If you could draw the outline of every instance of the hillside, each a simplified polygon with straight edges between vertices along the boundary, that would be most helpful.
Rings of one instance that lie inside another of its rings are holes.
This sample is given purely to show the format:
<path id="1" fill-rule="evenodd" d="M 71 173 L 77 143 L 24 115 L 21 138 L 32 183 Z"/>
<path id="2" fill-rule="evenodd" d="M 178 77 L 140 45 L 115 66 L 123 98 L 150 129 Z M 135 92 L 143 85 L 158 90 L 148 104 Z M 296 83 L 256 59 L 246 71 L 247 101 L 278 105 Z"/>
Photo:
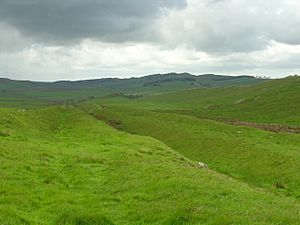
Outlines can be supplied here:
<path id="1" fill-rule="evenodd" d="M 296 134 L 268 132 L 253 128 L 228 125 L 222 123 L 174 113 L 164 113 L 138 109 L 132 107 L 107 105 L 103 108 L 94 103 L 86 104 L 80 106 L 92 115 L 106 122 L 112 126 L 124 131 L 145 136 L 150 136 L 163 142 L 184 156 L 194 161 L 202 161 L 208 164 L 210 168 L 232 177 L 246 182 L 252 185 L 267 189 L 270 191 L 298 198 L 300 195 L 300 177 L 298 171 L 300 171 L 300 135 Z M 277 184 L 281 184 L 282 188 L 277 189 Z"/>
<path id="2" fill-rule="evenodd" d="M 299 77 L 289 77 L 289 78 L 271 81 L 249 87 L 237 87 L 206 89 L 199 89 L 155 95 L 142 98 L 133 99 L 122 96 L 109 97 L 90 101 L 79 104 L 79 107 L 96 118 L 105 121 L 110 125 L 118 129 L 135 134 L 153 137 L 163 142 L 184 156 L 195 161 L 204 161 L 213 169 L 234 178 L 279 194 L 299 198 L 300 194 L 299 184 L 300 146 L 299 138 L 300 124 L 300 104 L 299 100 L 300 92 Z M 240 120 L 253 122 L 253 124 L 243 123 L 233 123 L 229 126 L 227 122 Z M 263 125 L 271 123 L 270 127 L 283 129 L 267 131 Z"/>
<path id="3" fill-rule="evenodd" d="M 159 74 L 151 75 L 139 78 L 122 79 L 112 78 L 93 80 L 72 81 L 44 82 L 17 81 L 6 79 L 0 79 L 0 106 L 11 107 L 16 107 L 19 103 L 22 107 L 26 107 L 23 101 L 25 98 L 28 107 L 41 106 L 49 104 L 56 104 L 62 101 L 71 100 L 79 100 L 104 96 L 114 93 L 133 94 L 141 94 L 145 95 L 153 93 L 158 93 L 205 87 L 239 86 L 242 85 L 251 85 L 263 82 L 265 80 L 247 76 L 239 76 L 235 77 L 231 76 L 212 75 L 202 75 L 198 76 L 185 73 L 180 74 L 174 73 L 170 73 L 168 74 Z"/>
<path id="4" fill-rule="evenodd" d="M 238 120 L 257 123 L 278 124 L 300 127 L 300 103 L 299 99 L 300 93 L 300 77 L 289 77 L 284 79 L 272 80 L 260 84 L 244 87 L 199 88 L 199 89 L 181 91 L 157 95 L 151 95 L 144 98 L 137 99 L 119 98 L 108 98 L 101 101 L 102 103 L 122 105 L 148 109 L 163 112 L 170 112 L 191 115 L 201 118 L 206 118 L 228 122 Z"/>
<path id="5" fill-rule="evenodd" d="M 300 225 L 300 63 L 298 58 L 300 54 L 300 0 L 257 1 L 235 0 L 159 0 L 148 1 L 128 0 L 0 0 L 0 225 Z"/>
<path id="6" fill-rule="evenodd" d="M 273 224 L 298 224 L 300 216 L 300 204 L 291 198 L 277 196 L 268 192 L 232 179 L 208 169 L 198 169 L 195 162 L 184 157 L 155 139 L 128 134 L 114 129 L 73 107 L 53 107 L 37 110 L 22 110 L 0 109 L 0 151 L 0 176 L 1 180 L 0 191 L 0 223 L 12 225 L 19 224 L 54 224 L 74 225 L 109 224 L 173 224 Z"/>
<path id="7" fill-rule="evenodd" d="M 84 101 L 52 102 L 60 105 L 27 110 L 23 109 L 45 106 L 49 104 L 39 97 L 19 101 L 14 98 L 9 99 L 20 109 L 0 108 L 0 224 L 84 225 L 141 224 L 173 225 L 186 224 L 298 224 L 300 216 L 300 180 L 299 173 L 300 169 L 299 134 L 288 131 L 282 132 L 272 132 L 236 124 L 230 125 L 226 124 L 232 120 L 280 124 L 297 128 L 300 120 L 299 85 L 299 77 L 291 77 L 283 79 L 267 81 L 256 85 L 202 88 L 165 93 L 157 92 L 145 95 L 108 92 L 102 98 L 90 98 Z M 62 99 L 73 95 L 69 90 L 63 95 L 59 92 L 53 91 L 53 96 L 57 95 Z M 197 167 L 197 162 L 206 163 L 210 169 L 201 169 Z M 80 97 L 82 92 L 73 91 Z M 89 89 L 85 95 L 91 94 Z"/>

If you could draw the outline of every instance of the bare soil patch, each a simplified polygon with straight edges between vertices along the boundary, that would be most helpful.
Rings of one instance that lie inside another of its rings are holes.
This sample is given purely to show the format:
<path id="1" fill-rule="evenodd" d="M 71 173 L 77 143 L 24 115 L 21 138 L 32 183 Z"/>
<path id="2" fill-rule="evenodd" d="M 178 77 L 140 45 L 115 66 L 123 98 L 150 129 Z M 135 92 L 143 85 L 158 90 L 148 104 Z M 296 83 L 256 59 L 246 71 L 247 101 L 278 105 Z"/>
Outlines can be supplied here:
<path id="1" fill-rule="evenodd" d="M 236 120 L 232 120 L 230 121 L 221 121 L 228 124 L 240 126 L 245 126 L 252 127 L 265 130 L 280 133 L 278 132 L 295 133 L 299 134 L 300 132 L 300 127 L 293 127 L 284 125 L 274 124 L 264 124 L 260 123 L 248 122 Z"/>

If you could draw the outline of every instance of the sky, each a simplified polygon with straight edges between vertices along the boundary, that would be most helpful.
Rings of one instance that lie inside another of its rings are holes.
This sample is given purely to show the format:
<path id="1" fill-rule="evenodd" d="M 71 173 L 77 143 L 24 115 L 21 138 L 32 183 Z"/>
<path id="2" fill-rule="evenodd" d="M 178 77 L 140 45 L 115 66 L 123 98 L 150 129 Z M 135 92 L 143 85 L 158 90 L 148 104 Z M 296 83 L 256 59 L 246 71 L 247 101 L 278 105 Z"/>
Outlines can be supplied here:
<path id="1" fill-rule="evenodd" d="M 266 76 L 276 78 L 300 73 L 300 0 L 294 0 L 148 0 L 32 0 L 0 0 L 0 76 L 13 79 L 44 81 L 90 79 L 110 77 L 130 77 L 150 74 L 172 72 L 189 72 L 195 74 L 213 73 L 218 74 Z"/>

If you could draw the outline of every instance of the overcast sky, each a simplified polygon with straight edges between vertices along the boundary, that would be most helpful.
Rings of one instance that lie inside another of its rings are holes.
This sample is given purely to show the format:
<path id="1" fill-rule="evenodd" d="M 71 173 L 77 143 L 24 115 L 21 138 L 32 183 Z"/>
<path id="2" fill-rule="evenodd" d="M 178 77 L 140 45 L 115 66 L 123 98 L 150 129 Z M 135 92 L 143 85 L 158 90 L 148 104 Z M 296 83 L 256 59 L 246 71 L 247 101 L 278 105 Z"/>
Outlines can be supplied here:
<path id="1" fill-rule="evenodd" d="M 92 78 L 113 77 L 129 77 L 157 73 L 174 72 L 188 72 L 196 74 L 210 73 L 236 75 L 243 74 L 279 77 L 300 73 L 300 0 L 150 0 L 0 0 L 0 77 L 6 77 L 14 79 L 25 79 L 46 81 L 68 79 L 72 80 Z"/>

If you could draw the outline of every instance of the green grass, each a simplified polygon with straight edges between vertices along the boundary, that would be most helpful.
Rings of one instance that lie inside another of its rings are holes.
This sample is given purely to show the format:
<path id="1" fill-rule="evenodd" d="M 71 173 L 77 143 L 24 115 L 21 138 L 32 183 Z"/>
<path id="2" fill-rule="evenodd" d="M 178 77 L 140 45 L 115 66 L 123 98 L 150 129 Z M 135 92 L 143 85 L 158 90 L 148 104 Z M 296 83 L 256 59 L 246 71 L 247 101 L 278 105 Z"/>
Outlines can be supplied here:
<path id="1" fill-rule="evenodd" d="M 300 103 L 299 99 L 300 93 L 300 77 L 290 77 L 285 79 L 273 80 L 260 84 L 247 87 L 206 88 L 174 92 L 166 94 L 157 94 L 138 99 L 108 98 L 101 101 L 104 104 L 111 104 L 127 106 L 131 106 L 135 108 L 173 112 L 191 115 L 203 118 L 208 118 L 220 120 L 230 120 L 235 119 L 252 122 L 261 123 L 271 123 L 293 126 L 300 126 Z"/>
<path id="2" fill-rule="evenodd" d="M 246 182 L 252 185 L 267 189 L 280 195 L 291 196 L 295 198 L 300 198 L 300 134 L 278 133 L 269 132 L 253 128 L 228 125 L 210 120 L 199 119 L 195 117 L 171 113 L 162 113 L 121 106 L 108 106 L 102 108 L 93 103 L 86 103 L 80 107 L 101 119 L 104 120 L 120 129 L 131 133 L 153 137 L 163 142 L 191 160 L 205 162 L 213 169 L 221 173 L 226 174 L 232 177 Z"/>
<path id="3" fill-rule="evenodd" d="M 51 105 L 53 102 L 52 103 L 48 101 L 40 100 L 28 99 L 10 98 L 0 98 L 0 103 L 1 107 L 6 108 L 20 108 L 24 109 L 35 108 L 39 108 Z"/>
<path id="4" fill-rule="evenodd" d="M 278 196 L 263 190 L 232 179 L 211 170 L 199 169 L 195 166 L 195 162 L 184 157 L 166 145 L 152 138 L 132 135 L 114 129 L 73 107 L 54 107 L 50 108 L 23 111 L 11 109 L 0 109 L 0 120 L 0 224 L 10 225 L 21 224 L 95 225 L 128 224 L 221 224 L 300 224 L 300 203 L 292 198 Z"/>
<path id="5" fill-rule="evenodd" d="M 69 81 L 53 82 L 43 82 L 17 81 L 6 79 L 0 79 L 0 107 L 25 107 L 21 100 L 27 101 L 27 108 L 46 105 L 54 101 L 59 101 L 71 99 L 79 101 L 78 100 L 86 99 L 92 97 L 102 97 L 114 93 L 132 94 L 147 95 L 155 93 L 164 93 L 172 91 L 191 89 L 202 87 L 240 86 L 243 85 L 252 85 L 264 82 L 265 80 L 252 77 L 242 76 L 238 77 L 210 75 L 198 76 L 185 73 L 181 74 L 171 73 L 167 74 L 159 74 L 147 76 L 139 78 L 119 79 L 113 78 L 93 80 L 86 80 L 74 82 Z"/>
<path id="6" fill-rule="evenodd" d="M 111 93 L 112 89 L 96 88 L 87 88 L 85 82 L 81 84 L 84 88 L 76 91 L 72 89 L 66 90 L 61 89 L 65 83 L 57 84 L 57 90 L 36 89 L 35 85 L 48 85 L 29 83 L 9 83 L 14 91 L 0 92 L 0 106 L 9 108 L 0 108 L 0 225 L 30 224 L 37 225 L 114 225 L 155 224 L 159 225 L 200 224 L 214 225 L 237 224 L 300 224 L 300 134 L 274 133 L 247 127 L 228 125 L 213 120 L 228 120 L 235 119 L 259 123 L 271 123 L 295 126 L 300 126 L 300 77 L 291 77 L 285 79 L 269 81 L 261 84 L 245 87 L 204 88 L 161 94 L 163 92 L 186 88 L 186 84 L 177 81 L 167 82 L 159 80 L 159 86 L 142 86 L 139 79 L 125 80 L 126 85 L 125 93 L 142 93 L 147 95 L 140 98 L 136 96 L 112 95 L 84 102 L 78 101 L 94 96 L 103 96 Z M 226 79 L 218 81 L 208 81 L 230 86 L 233 81 L 223 77 L 213 77 L 213 79 Z M 208 164 L 209 169 L 200 169 L 196 166 L 198 161 Z M 143 82 L 151 82 L 162 76 L 142 78 Z M 43 108 L 54 101 L 65 105 Z M 240 84 L 250 84 L 249 80 L 239 79 Z M 118 85 L 123 82 L 113 82 L 106 85 Z M 25 85 L 26 93 L 19 92 Z M 212 79 L 211 75 L 200 79 Z M 66 100 L 71 98 L 77 101 Z"/>

